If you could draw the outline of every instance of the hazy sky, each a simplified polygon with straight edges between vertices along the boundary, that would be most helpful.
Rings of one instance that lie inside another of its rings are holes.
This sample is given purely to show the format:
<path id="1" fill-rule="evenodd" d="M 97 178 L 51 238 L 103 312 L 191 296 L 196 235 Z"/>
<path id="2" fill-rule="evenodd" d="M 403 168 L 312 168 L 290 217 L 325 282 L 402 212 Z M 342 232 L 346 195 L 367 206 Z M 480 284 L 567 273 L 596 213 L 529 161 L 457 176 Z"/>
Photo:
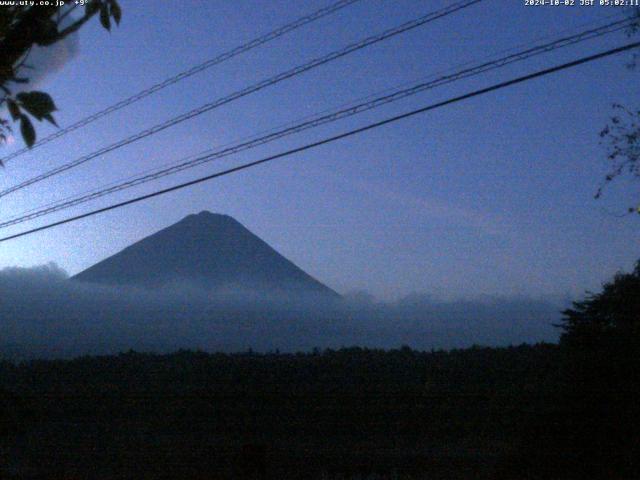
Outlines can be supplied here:
<path id="1" fill-rule="evenodd" d="M 623 54 L 463 102 L 276 162 L 38 234 L 0 244 L 0 266 L 32 266 L 52 261 L 73 274 L 191 213 L 207 210 L 231 215 L 295 263 L 339 292 L 364 289 L 386 300 L 417 291 L 457 297 L 485 294 L 575 294 L 597 287 L 618 269 L 630 269 L 638 254 L 639 217 L 615 218 L 633 199 L 634 184 L 620 180 L 598 202 L 592 198 L 608 167 L 598 134 L 612 112 L 613 101 L 637 107 L 639 72 L 625 69 L 631 54 Z M 486 0 L 480 4 L 251 95 L 0 200 L 1 218 L 126 177 L 315 113 L 473 61 L 491 58 L 504 50 L 579 29 L 620 11 L 612 7 L 525 7 L 522 0 Z M 330 1 L 254 0 L 123 2 L 122 25 L 108 34 L 95 20 L 81 30 L 78 55 L 37 86 L 51 93 L 59 107 L 56 119 L 63 126 L 324 5 Z M 138 131 L 364 37 L 453 2 L 436 0 L 364 0 L 338 13 L 180 83 L 31 153 L 13 160 L 0 173 L 0 188 L 5 188 Z M 446 86 L 349 119 L 35 221 L 3 230 L 2 236 L 300 145 L 363 124 L 629 41 L 621 33 L 565 49 L 496 72 Z M 40 137 L 55 130 L 51 126 L 39 125 Z M 22 145 L 19 139 L 2 153 Z"/>

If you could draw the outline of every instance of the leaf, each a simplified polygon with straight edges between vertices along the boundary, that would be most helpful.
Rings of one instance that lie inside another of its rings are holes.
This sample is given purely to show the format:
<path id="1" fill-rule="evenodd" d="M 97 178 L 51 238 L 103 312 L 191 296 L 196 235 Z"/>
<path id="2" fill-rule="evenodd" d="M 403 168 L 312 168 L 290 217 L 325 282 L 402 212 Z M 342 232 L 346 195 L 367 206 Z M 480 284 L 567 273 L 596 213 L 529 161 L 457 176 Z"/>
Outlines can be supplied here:
<path id="1" fill-rule="evenodd" d="M 51 97 L 46 93 L 38 91 L 33 91 L 31 92 L 24 92 L 17 95 L 16 98 L 27 111 L 36 118 L 41 121 L 48 115 L 50 116 L 51 112 L 56 111 L 56 107 Z"/>
<path id="2" fill-rule="evenodd" d="M 103 27 L 109 31 L 110 31 L 111 25 L 110 21 L 109 8 L 106 4 L 102 4 L 100 8 L 100 21 Z"/>
<path id="3" fill-rule="evenodd" d="M 28 147 L 31 148 L 34 144 L 36 139 L 36 135 L 35 130 L 30 120 L 26 115 L 22 115 L 21 118 L 20 130 L 23 138 Z"/>
<path id="4" fill-rule="evenodd" d="M 21 115 L 20 109 L 18 105 L 15 101 L 11 99 L 7 99 L 7 103 L 8 109 L 13 120 L 16 121 L 20 119 Z"/>
<path id="5" fill-rule="evenodd" d="M 55 126 L 58 127 L 58 125 L 55 120 L 51 114 L 47 113 L 48 114 L 43 115 L 43 118 L 48 121 Z"/>
<path id="6" fill-rule="evenodd" d="M 122 14 L 121 9 L 119 5 L 116 0 L 111 0 L 110 5 L 110 12 L 117 25 L 119 25 L 121 18 Z"/>
<path id="7" fill-rule="evenodd" d="M 96 0 L 92 0 L 92 1 L 87 2 L 85 8 L 85 14 L 86 16 L 90 16 L 97 12 L 97 11 L 100 7 L 100 2 Z"/>
<path id="8" fill-rule="evenodd" d="M 50 45 L 59 40 L 59 34 L 56 22 L 49 18 L 44 19 L 40 18 L 35 21 L 34 42 L 38 45 L 45 46 Z"/>
<path id="9" fill-rule="evenodd" d="M 0 68 L 0 78 L 6 79 L 3 81 L 5 81 L 14 77 L 15 73 L 13 67 L 10 65 L 1 65 Z"/>

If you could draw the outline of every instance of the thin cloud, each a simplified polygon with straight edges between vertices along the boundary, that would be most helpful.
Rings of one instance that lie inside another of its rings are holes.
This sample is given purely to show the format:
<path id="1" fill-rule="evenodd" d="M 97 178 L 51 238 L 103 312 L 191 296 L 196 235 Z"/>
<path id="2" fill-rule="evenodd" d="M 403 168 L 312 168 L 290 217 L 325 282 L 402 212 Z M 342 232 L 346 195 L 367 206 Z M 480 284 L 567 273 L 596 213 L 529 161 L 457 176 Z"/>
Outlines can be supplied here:
<path id="1" fill-rule="evenodd" d="M 457 225 L 479 229 L 482 233 L 490 235 L 499 235 L 504 233 L 501 222 L 485 213 L 457 206 L 449 202 L 445 203 L 432 198 L 419 197 L 405 192 L 394 190 L 388 184 L 361 179 L 345 179 L 337 175 L 331 174 L 332 180 L 372 198 L 382 199 L 387 204 L 394 205 L 400 208 L 409 208 L 418 214 L 423 216 L 447 220 Z"/>
<path id="2" fill-rule="evenodd" d="M 131 349 L 162 352 L 185 348 L 212 351 L 242 351 L 250 348 L 256 351 L 301 351 L 315 348 L 337 348 L 356 345 L 379 348 L 395 348 L 405 344 L 418 349 L 461 348 L 475 344 L 504 345 L 556 340 L 559 332 L 551 325 L 559 320 L 560 303 L 541 299 L 494 297 L 476 300 L 437 301 L 427 295 L 414 295 L 392 303 L 381 303 L 362 293 L 334 302 L 318 303 L 317 300 L 254 295 L 235 291 L 222 294 L 191 285 L 177 284 L 158 290 L 98 286 L 69 280 L 66 274 L 53 264 L 32 268 L 11 268 L 0 271 L 0 354 L 14 358 L 35 356 L 64 357 L 85 354 L 109 354 Z"/>

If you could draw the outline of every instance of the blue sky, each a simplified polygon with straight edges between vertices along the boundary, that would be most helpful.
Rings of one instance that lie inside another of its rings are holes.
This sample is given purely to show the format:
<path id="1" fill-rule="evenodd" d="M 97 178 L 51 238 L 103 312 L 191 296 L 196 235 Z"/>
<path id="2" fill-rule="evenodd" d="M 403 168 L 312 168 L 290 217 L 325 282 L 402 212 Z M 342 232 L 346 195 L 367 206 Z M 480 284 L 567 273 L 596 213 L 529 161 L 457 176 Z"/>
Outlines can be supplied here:
<path id="1" fill-rule="evenodd" d="M 592 198 L 608 168 L 598 134 L 609 118 L 613 101 L 638 107 L 638 72 L 624 68 L 631 55 L 616 56 L 460 103 L 301 154 L 185 190 L 0 245 L 0 266 L 31 266 L 52 261 L 73 274 L 185 216 L 203 210 L 230 214 L 306 271 L 340 292 L 366 290 L 385 300 L 417 292 L 457 298 L 489 294 L 521 295 L 578 294 L 595 288 L 619 269 L 630 269 L 638 256 L 639 217 L 617 218 L 633 198 L 638 185 L 621 179 L 598 202 Z M 315 113 L 470 62 L 490 58 L 509 48 L 530 46 L 537 40 L 576 30 L 620 11 L 612 7 L 525 7 L 520 0 L 486 0 L 480 4 L 266 89 L 0 200 L 1 218 L 126 177 Z M 51 93 L 59 107 L 56 118 L 63 126 L 331 2 L 272 0 L 123 2 L 122 25 L 109 33 L 93 22 L 81 31 L 77 55 L 37 86 Z M 406 0 L 365 0 L 240 57 L 213 68 L 8 163 L 0 175 L 2 189 L 152 125 L 357 40 L 453 2 Z M 619 33 L 562 50 L 475 78 L 458 82 L 349 119 L 23 225 L 2 231 L 8 234 L 294 147 L 382 118 L 428 104 L 628 41 Z M 37 132 L 42 136 L 55 129 L 41 124 Z M 2 147 L 7 154 L 21 144 Z"/>

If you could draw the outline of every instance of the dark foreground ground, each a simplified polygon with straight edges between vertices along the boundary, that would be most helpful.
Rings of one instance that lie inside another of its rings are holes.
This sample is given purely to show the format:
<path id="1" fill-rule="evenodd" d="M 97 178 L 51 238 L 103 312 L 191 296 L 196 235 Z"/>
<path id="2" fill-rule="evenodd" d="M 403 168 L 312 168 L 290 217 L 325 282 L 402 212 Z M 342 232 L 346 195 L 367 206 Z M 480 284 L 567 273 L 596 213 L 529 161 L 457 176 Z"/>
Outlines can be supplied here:
<path id="1" fill-rule="evenodd" d="M 130 353 L 114 356 L 78 358 L 74 360 L 0 364 L 0 389 L 3 399 L 1 476 L 14 479 L 245 478 L 336 479 L 340 478 L 419 479 L 488 478 L 544 478 L 540 465 L 531 464 L 557 461 L 560 453 L 530 446 L 541 441 L 555 416 L 563 414 L 550 399 L 553 393 L 559 355 L 558 346 L 542 344 L 498 349 L 478 348 L 447 352 L 416 352 L 407 348 L 391 351 L 370 350 L 357 348 L 301 354 L 209 354 L 185 351 L 169 355 Z"/>

